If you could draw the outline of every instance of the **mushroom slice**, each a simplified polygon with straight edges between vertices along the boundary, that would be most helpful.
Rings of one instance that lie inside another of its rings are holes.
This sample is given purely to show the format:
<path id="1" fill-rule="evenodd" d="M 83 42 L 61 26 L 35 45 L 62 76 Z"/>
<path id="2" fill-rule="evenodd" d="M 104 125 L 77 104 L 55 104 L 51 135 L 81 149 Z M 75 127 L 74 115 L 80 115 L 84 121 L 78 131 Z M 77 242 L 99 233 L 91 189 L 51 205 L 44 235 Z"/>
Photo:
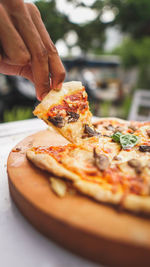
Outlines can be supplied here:
<path id="1" fill-rule="evenodd" d="M 103 171 L 108 168 L 109 164 L 110 164 L 109 159 L 105 154 L 99 154 L 97 153 L 95 147 L 93 151 L 94 161 L 95 159 L 95 164 L 100 171 Z"/>
<path id="2" fill-rule="evenodd" d="M 57 115 L 53 117 L 49 116 L 48 118 L 48 122 L 49 120 L 53 125 L 59 127 L 57 128 L 62 128 L 65 124 L 64 118 L 62 116 L 58 115 Z"/>
<path id="3" fill-rule="evenodd" d="M 100 135 L 100 133 L 98 133 L 98 132 L 94 130 L 90 127 L 89 126 L 88 124 L 85 124 L 84 128 L 85 126 L 84 131 L 84 133 L 88 135 L 88 137 L 91 137 Z"/>
<path id="4" fill-rule="evenodd" d="M 142 172 L 142 167 L 141 162 L 137 159 L 132 159 L 128 161 L 128 165 L 133 168 L 134 168 L 136 173 L 139 174 Z"/>
<path id="5" fill-rule="evenodd" d="M 141 145 L 140 147 L 139 145 L 139 150 L 142 152 L 150 152 L 150 146 L 148 145 Z"/>

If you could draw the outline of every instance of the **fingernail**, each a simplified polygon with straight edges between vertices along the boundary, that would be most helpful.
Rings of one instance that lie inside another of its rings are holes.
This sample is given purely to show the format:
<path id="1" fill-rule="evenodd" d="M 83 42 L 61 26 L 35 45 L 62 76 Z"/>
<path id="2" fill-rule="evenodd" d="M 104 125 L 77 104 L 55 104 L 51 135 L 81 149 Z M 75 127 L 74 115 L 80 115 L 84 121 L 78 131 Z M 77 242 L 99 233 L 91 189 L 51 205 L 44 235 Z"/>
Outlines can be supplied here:
<path id="1" fill-rule="evenodd" d="M 58 86 L 53 86 L 52 88 L 57 91 L 61 90 L 62 84 L 62 83 L 58 84 L 56 85 Z"/>

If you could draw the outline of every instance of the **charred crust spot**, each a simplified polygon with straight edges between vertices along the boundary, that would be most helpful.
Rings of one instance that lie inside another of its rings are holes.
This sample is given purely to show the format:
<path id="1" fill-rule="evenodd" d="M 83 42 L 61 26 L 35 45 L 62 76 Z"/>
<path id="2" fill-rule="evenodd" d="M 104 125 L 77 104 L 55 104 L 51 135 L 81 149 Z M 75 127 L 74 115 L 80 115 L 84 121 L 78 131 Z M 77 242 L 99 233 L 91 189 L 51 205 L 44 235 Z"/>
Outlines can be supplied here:
<path id="1" fill-rule="evenodd" d="M 108 168 L 109 164 L 110 164 L 109 159 L 106 155 L 102 154 L 98 154 L 96 151 L 96 148 L 94 148 L 93 153 L 93 155 L 96 167 L 101 171 L 103 171 Z"/>
<path id="2" fill-rule="evenodd" d="M 48 122 L 49 121 L 55 126 L 59 128 L 61 128 L 65 125 L 65 121 L 63 117 L 59 115 L 57 115 L 53 117 L 49 116 L 48 118 Z"/>
<path id="3" fill-rule="evenodd" d="M 78 121 L 78 120 L 80 116 L 78 113 L 67 111 L 68 119 L 68 123 L 70 123 Z"/>

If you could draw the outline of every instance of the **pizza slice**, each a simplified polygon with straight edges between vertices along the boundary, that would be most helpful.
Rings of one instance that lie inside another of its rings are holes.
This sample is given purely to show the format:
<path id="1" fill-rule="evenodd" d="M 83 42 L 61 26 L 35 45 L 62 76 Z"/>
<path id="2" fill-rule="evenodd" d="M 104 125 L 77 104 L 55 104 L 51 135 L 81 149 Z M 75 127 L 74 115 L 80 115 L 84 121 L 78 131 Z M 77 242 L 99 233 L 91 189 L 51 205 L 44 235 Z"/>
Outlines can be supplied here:
<path id="1" fill-rule="evenodd" d="M 37 166 L 52 173 L 57 177 L 65 178 L 72 181 L 74 187 L 84 194 L 92 197 L 100 202 L 109 203 L 117 205 L 119 204 L 126 209 L 137 212 L 150 213 L 150 170 L 149 162 L 150 156 L 148 151 L 147 153 L 147 160 L 143 160 L 144 154 L 136 162 L 135 155 L 131 158 L 124 156 L 123 160 L 120 161 L 109 155 L 112 153 L 106 153 L 103 149 L 103 141 L 98 145 L 96 140 L 93 137 L 86 142 L 90 140 L 89 144 L 69 144 L 64 146 L 38 147 L 34 147 L 27 152 L 27 157 Z M 129 152 L 122 149 L 118 151 L 118 147 L 122 146 L 116 142 L 111 138 L 114 145 L 114 151 L 118 157 L 122 151 L 127 153 Z M 100 139 L 105 137 L 98 137 Z M 134 148 L 132 148 L 135 152 Z"/>
<path id="2" fill-rule="evenodd" d="M 97 135 L 91 123 L 91 118 L 92 114 L 89 110 L 89 106 L 87 98 L 87 94 L 84 87 L 83 87 L 81 82 L 74 81 L 70 82 L 64 83 L 60 91 L 52 90 L 49 93 L 35 109 L 34 114 L 46 122 L 50 126 L 51 126 L 61 133 L 67 139 L 72 142 L 77 142 L 82 136 Z"/>

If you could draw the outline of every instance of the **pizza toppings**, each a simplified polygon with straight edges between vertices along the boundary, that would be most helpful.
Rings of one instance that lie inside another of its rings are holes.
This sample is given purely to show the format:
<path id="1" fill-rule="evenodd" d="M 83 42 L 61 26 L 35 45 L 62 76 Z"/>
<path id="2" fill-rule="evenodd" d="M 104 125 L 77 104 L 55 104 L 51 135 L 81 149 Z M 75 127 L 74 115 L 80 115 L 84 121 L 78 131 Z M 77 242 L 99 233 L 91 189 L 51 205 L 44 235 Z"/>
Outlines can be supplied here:
<path id="1" fill-rule="evenodd" d="M 141 145 L 140 147 L 139 145 L 139 150 L 142 152 L 150 152 L 150 146 L 146 145 Z"/>
<path id="2" fill-rule="evenodd" d="M 88 126 L 88 124 L 85 124 L 84 128 L 85 126 L 84 131 L 84 132 L 86 135 L 86 137 L 91 137 L 96 136 L 101 134 L 99 133 L 91 128 L 91 127 Z"/>
<path id="3" fill-rule="evenodd" d="M 125 135 L 120 136 L 120 142 L 123 149 L 129 149 L 133 147 L 138 143 L 139 139 L 140 138 L 134 135 L 128 134 L 127 134 Z"/>
<path id="4" fill-rule="evenodd" d="M 79 117 L 79 113 L 83 114 L 87 109 L 88 111 L 88 107 L 87 94 L 84 98 L 83 92 L 86 94 L 86 92 L 84 91 L 79 91 L 81 92 L 75 92 L 77 93 L 67 96 L 65 96 L 63 100 L 60 101 L 58 105 L 52 105 L 50 109 L 48 110 L 47 114 L 48 118 L 49 116 L 52 117 L 57 116 L 58 114 L 64 117 L 65 118 L 69 115 L 68 119 L 69 119 L 70 122 L 72 122 L 76 121 Z"/>
<path id="5" fill-rule="evenodd" d="M 116 143 L 120 143 L 120 136 L 123 135 L 119 132 L 114 133 L 112 136 L 111 136 L 113 141 L 118 142 Z"/>
<path id="6" fill-rule="evenodd" d="M 65 121 L 63 117 L 59 115 L 57 115 L 53 117 L 49 116 L 48 118 L 48 122 L 49 121 L 55 126 L 59 128 L 61 128 L 65 125 Z"/>
<path id="7" fill-rule="evenodd" d="M 60 115 L 52 116 L 48 116 L 48 121 L 49 121 L 55 126 L 59 128 L 61 128 L 65 126 L 66 122 L 70 123 L 75 122 L 79 119 L 80 115 L 78 113 L 67 111 L 66 114 L 67 114 L 66 119 L 64 116 Z"/>
<path id="8" fill-rule="evenodd" d="M 149 138 L 150 136 L 150 129 L 146 129 L 148 130 L 146 131 Z"/>
<path id="9" fill-rule="evenodd" d="M 139 137 L 135 135 L 129 134 L 125 134 L 125 135 L 119 132 L 117 132 L 113 134 L 112 137 L 112 138 L 115 142 L 120 143 L 120 144 L 124 150 L 129 149 L 133 147 L 138 143 L 139 139 Z"/>
<path id="10" fill-rule="evenodd" d="M 20 152 L 21 150 L 21 148 L 19 147 L 17 147 L 13 149 L 12 152 Z"/>
<path id="11" fill-rule="evenodd" d="M 133 130 L 133 132 L 137 130 L 137 127 L 133 124 L 131 124 L 127 127 L 132 130 Z"/>
<path id="12" fill-rule="evenodd" d="M 120 133 L 124 131 L 124 127 L 118 126 L 117 126 L 114 131 L 115 133 L 120 132 Z"/>
<path id="13" fill-rule="evenodd" d="M 80 116 L 78 113 L 67 111 L 68 119 L 68 123 L 76 122 L 78 120 Z"/>
<path id="14" fill-rule="evenodd" d="M 128 165 L 133 168 L 134 168 L 136 173 L 139 174 L 141 173 L 142 169 L 142 167 L 140 161 L 137 159 L 132 159 L 128 161 Z"/>
<path id="15" fill-rule="evenodd" d="M 95 162 L 95 164 L 100 171 L 103 171 L 108 168 L 108 167 L 110 163 L 109 164 L 109 159 L 106 155 L 102 154 L 99 154 L 97 153 L 95 148 L 94 147 L 93 154 Z"/>
<path id="16" fill-rule="evenodd" d="M 110 131 L 114 131 L 114 126 L 111 124 L 108 125 L 104 127 L 105 129 Z"/>
<path id="17" fill-rule="evenodd" d="M 113 159 L 113 160 L 117 160 L 118 161 L 122 160 L 122 157 L 118 155 L 115 155 Z"/>

